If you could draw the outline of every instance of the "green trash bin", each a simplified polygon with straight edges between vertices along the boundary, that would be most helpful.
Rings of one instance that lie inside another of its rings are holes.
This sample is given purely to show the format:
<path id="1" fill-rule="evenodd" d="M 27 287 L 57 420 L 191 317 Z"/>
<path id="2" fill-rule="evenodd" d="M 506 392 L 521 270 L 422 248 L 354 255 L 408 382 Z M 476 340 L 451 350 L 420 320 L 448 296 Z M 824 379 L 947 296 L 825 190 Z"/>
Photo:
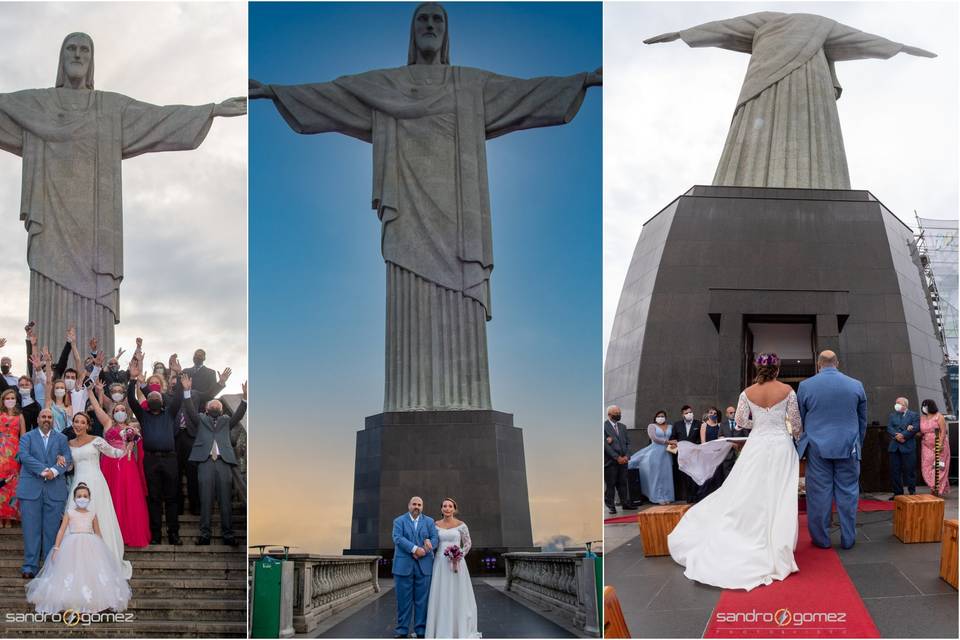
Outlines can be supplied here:
<path id="1" fill-rule="evenodd" d="M 254 565 L 251 638 L 278 638 L 280 629 L 280 615 L 283 561 L 268 555 L 263 555 Z M 286 547 L 283 554 L 286 558 Z"/>
<path id="2" fill-rule="evenodd" d="M 598 625 L 602 638 L 603 630 L 603 563 L 602 558 L 592 551 L 592 543 L 588 542 L 586 545 L 587 550 L 586 557 L 594 559 L 595 582 L 597 603 L 596 612 L 597 610 Z"/>

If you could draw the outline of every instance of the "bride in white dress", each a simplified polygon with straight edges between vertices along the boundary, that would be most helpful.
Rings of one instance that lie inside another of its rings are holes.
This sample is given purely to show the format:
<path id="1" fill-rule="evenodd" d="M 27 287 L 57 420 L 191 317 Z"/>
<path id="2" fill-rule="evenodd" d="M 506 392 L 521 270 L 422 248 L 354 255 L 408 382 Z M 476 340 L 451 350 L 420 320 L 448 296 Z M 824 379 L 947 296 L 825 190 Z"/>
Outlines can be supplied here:
<path id="1" fill-rule="evenodd" d="M 676 562 L 686 567 L 684 575 L 695 581 L 723 588 L 749 590 L 787 577 L 798 569 L 794 557 L 798 531 L 798 491 L 799 461 L 794 442 L 800 436 L 802 428 L 796 394 L 789 386 L 776 380 L 779 370 L 779 360 L 775 354 L 759 354 L 756 359 L 757 371 L 756 383 L 740 393 L 736 417 L 737 427 L 753 429 L 730 473 L 720 488 L 688 510 L 668 538 L 670 554 Z"/>
<path id="2" fill-rule="evenodd" d="M 426 638 L 481 638 L 477 629 L 477 607 L 469 572 L 467 568 L 465 558 L 472 545 L 469 531 L 466 524 L 456 519 L 457 505 L 453 499 L 447 497 L 441 504 L 442 519 L 435 523 L 438 530 L 439 544 L 434 555 L 433 570 L 427 609 Z M 463 556 L 455 565 L 445 554 L 447 549 L 457 545 L 462 551 Z"/>
<path id="3" fill-rule="evenodd" d="M 69 441 L 74 468 L 73 480 L 70 487 L 70 496 L 81 481 L 90 488 L 90 503 L 87 509 L 96 516 L 104 543 L 121 564 L 124 578 L 129 580 L 132 575 L 132 565 L 123 559 L 124 551 L 124 543 L 109 488 L 101 471 L 100 462 L 101 453 L 115 459 L 126 454 L 126 450 L 113 447 L 102 438 L 89 434 L 90 420 L 85 413 L 80 412 L 74 415 L 72 425 L 76 438 Z"/>

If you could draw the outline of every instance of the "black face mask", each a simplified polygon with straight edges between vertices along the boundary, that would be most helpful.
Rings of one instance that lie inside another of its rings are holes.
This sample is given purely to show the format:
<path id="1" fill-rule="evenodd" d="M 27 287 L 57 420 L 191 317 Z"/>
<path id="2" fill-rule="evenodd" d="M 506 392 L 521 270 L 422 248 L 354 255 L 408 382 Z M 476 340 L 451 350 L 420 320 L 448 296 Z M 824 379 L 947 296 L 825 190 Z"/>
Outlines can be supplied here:
<path id="1" fill-rule="evenodd" d="M 222 415 L 222 411 L 208 409 L 206 412 L 208 416 L 215 420 Z"/>
<path id="2" fill-rule="evenodd" d="M 0 366 L 0 371 L 3 375 L 7 375 L 10 373 L 11 367 L 8 365 L 2 365 L 4 366 Z"/>
<path id="3" fill-rule="evenodd" d="M 162 407 L 162 400 L 152 399 L 148 399 L 147 403 L 150 410 L 156 412 L 160 411 Z"/>
<path id="4" fill-rule="evenodd" d="M 610 416 L 612 421 L 615 422 L 619 422 L 622 416 L 619 414 L 615 414 Z"/>

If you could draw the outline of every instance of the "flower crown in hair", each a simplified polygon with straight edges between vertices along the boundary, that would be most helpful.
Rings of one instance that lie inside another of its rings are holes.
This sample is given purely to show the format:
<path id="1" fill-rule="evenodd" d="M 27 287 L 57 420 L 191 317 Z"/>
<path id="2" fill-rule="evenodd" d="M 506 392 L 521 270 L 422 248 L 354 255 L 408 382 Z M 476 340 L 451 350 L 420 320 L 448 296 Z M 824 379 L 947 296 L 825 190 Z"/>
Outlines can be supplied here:
<path id="1" fill-rule="evenodd" d="M 779 366 L 780 362 L 779 357 L 774 353 L 759 353 L 755 359 L 755 365 L 760 366 Z"/>

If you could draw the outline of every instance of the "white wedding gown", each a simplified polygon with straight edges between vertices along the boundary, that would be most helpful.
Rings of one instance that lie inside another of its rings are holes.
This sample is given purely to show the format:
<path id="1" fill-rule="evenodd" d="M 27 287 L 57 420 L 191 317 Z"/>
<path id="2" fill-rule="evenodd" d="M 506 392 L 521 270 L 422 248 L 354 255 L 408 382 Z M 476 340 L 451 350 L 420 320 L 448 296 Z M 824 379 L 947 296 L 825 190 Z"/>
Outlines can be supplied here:
<path id="1" fill-rule="evenodd" d="M 736 417 L 737 425 L 753 429 L 730 473 L 721 487 L 688 510 L 668 538 L 670 554 L 676 562 L 686 567 L 684 575 L 695 581 L 723 588 L 748 590 L 783 579 L 798 570 L 794 557 L 798 531 L 798 490 L 799 460 L 793 440 L 802 428 L 796 395 L 792 390 L 785 399 L 770 408 L 760 407 L 749 401 L 745 393 L 740 395 Z M 793 435 L 787 431 L 787 417 L 793 429 Z"/>
<path id="2" fill-rule="evenodd" d="M 431 585 L 427 610 L 426 638 L 480 638 L 481 634 L 477 631 L 477 607 L 469 572 L 466 566 L 465 558 L 472 544 L 466 523 L 447 529 L 438 527 L 439 545 L 435 553 Z M 446 548 L 453 545 L 460 545 L 464 556 L 459 563 L 458 570 L 454 571 L 450 561 L 443 555 Z"/>
<path id="3" fill-rule="evenodd" d="M 68 509 L 73 506 L 73 491 L 80 482 L 84 482 L 90 489 L 90 503 L 87 510 L 96 515 L 104 543 L 122 566 L 124 579 L 130 579 L 132 575 L 132 566 L 129 561 L 123 560 L 124 552 L 124 542 L 110 491 L 100 467 L 100 454 L 116 459 L 126 454 L 124 450 L 113 447 L 101 437 L 95 437 L 91 442 L 79 447 L 70 447 L 74 465 L 74 474 L 67 502 Z"/>

